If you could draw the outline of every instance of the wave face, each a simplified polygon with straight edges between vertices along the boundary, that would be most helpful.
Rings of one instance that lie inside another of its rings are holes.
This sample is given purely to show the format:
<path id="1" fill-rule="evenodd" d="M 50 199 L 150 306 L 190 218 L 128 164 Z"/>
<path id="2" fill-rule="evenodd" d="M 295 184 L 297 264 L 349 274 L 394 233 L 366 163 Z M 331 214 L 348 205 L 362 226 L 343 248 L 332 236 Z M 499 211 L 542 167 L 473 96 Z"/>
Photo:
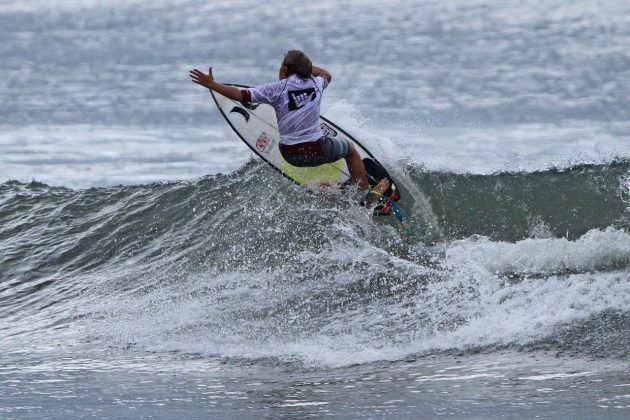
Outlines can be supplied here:
<path id="1" fill-rule="evenodd" d="M 531 173 L 504 173 L 477 175 L 425 172 L 418 166 L 407 162 L 399 175 L 408 195 L 417 199 L 405 209 L 413 216 L 415 228 L 404 230 L 387 221 L 372 219 L 351 194 L 307 193 L 258 162 L 250 161 L 237 171 L 189 181 L 75 190 L 38 183 L 6 182 L 0 186 L 0 306 L 2 347 L 26 349 L 71 339 L 84 346 L 128 348 L 188 354 L 337 366 L 381 360 L 403 359 L 412 355 L 446 351 L 476 351 L 487 347 L 548 348 L 600 357 L 626 358 L 630 318 L 630 239 L 628 217 L 629 161 Z"/>
<path id="2" fill-rule="evenodd" d="M 628 227 L 628 204 L 630 197 L 630 163 L 624 160 L 600 165 L 581 164 L 573 167 L 533 172 L 501 173 L 490 175 L 460 174 L 427 172 L 410 164 L 409 174 L 414 184 L 428 197 L 441 229 L 448 237 L 458 238 L 479 234 L 499 240 L 514 241 L 534 236 L 564 237 L 575 240 L 592 229 L 605 229 L 610 226 Z"/>

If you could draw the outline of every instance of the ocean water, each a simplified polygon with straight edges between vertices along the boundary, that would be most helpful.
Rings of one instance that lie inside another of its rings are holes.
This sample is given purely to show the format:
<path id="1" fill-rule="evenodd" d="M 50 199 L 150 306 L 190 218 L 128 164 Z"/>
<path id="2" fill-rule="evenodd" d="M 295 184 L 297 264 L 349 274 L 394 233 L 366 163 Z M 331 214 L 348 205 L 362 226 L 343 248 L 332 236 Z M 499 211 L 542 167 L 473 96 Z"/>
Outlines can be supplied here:
<path id="1" fill-rule="evenodd" d="M 630 3 L 618 1 L 360 1 L 296 3 L 273 1 L 0 1 L 0 405 L 1 418 L 305 418 L 628 418 L 630 414 L 630 177 Z M 254 85 L 274 80 L 284 51 L 301 48 L 334 75 L 323 104 L 323 114 L 347 128 L 384 162 L 404 190 L 401 204 L 414 221 L 409 229 L 370 216 L 350 194 L 307 193 L 257 160 L 227 126 L 204 90 L 188 81 L 188 69 L 213 67 L 217 80 Z"/>

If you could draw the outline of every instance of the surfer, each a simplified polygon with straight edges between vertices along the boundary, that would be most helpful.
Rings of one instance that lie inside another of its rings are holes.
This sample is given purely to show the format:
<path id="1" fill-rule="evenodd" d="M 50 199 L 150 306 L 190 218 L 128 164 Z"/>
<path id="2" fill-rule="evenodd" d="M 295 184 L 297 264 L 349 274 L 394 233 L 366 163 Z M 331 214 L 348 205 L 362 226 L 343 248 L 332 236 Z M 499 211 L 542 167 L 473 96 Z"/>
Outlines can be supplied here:
<path id="1" fill-rule="evenodd" d="M 241 88 L 219 83 L 214 79 L 211 66 L 207 74 L 197 69 L 191 70 L 189 74 L 193 82 L 217 92 L 222 95 L 239 102 L 265 103 L 274 107 L 280 134 L 280 153 L 289 164 L 300 167 L 311 167 L 334 162 L 344 157 L 352 180 L 361 191 L 369 191 L 366 205 L 371 207 L 390 186 L 389 178 L 384 178 L 370 189 L 364 164 L 354 145 L 345 139 L 323 134 L 319 121 L 322 94 L 332 80 L 331 74 L 323 68 L 313 65 L 311 61 L 301 50 L 290 50 L 285 55 L 279 70 L 279 80 L 253 88 Z"/>

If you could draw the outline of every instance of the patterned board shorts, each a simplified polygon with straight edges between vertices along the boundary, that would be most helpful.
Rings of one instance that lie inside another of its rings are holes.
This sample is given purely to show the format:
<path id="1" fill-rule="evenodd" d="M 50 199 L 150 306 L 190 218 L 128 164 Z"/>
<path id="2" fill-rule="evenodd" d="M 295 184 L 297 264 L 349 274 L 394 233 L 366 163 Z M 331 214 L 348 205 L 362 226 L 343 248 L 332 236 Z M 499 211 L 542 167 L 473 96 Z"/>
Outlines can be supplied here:
<path id="1" fill-rule="evenodd" d="M 280 151 L 285 160 L 291 165 L 301 167 L 312 167 L 321 165 L 327 163 L 331 163 L 346 157 L 349 151 L 349 144 L 347 140 L 335 137 L 325 136 L 318 140 L 310 142 L 301 143 L 293 145 L 288 145 L 280 144 Z"/>

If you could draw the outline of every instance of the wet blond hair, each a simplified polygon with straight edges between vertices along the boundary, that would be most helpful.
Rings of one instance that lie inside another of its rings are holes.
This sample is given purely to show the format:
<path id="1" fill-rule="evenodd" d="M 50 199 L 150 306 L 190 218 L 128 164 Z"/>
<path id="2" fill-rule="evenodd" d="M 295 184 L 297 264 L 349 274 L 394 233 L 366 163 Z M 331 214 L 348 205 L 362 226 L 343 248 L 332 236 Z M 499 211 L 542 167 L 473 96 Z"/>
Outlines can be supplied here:
<path id="1" fill-rule="evenodd" d="M 294 74 L 298 76 L 303 79 L 309 78 L 312 74 L 312 63 L 310 59 L 302 51 L 298 50 L 290 50 L 285 54 L 284 58 L 283 63 L 287 68 L 289 75 Z"/>

